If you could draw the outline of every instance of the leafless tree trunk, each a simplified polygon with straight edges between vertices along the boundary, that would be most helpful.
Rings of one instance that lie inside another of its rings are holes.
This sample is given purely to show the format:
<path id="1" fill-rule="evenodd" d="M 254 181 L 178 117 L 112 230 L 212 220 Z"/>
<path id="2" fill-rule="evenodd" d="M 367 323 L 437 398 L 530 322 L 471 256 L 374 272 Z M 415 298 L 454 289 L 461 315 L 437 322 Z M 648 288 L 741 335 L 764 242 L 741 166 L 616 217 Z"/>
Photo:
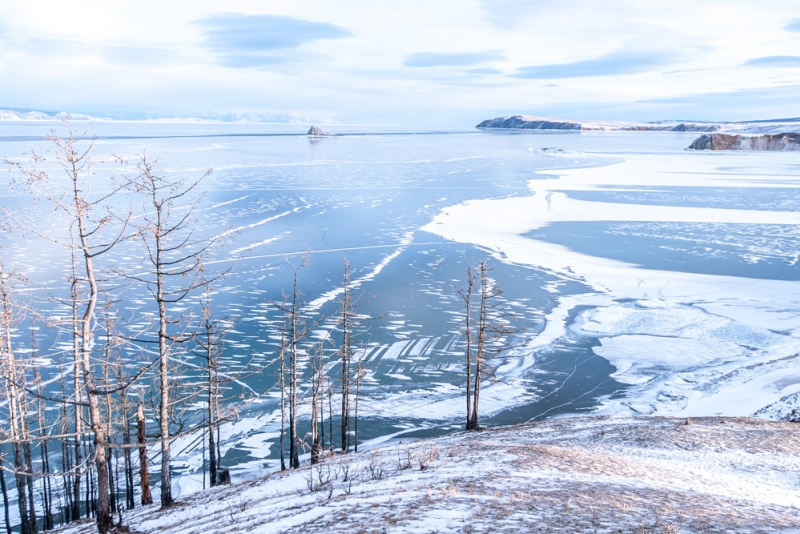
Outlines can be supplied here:
<path id="1" fill-rule="evenodd" d="M 65 508 L 63 513 L 65 522 L 72 522 L 72 512 L 74 508 L 72 504 L 73 492 L 73 482 L 70 476 L 73 470 L 72 457 L 72 450 L 67 439 L 61 441 L 61 464 L 63 492 L 65 501 Z M 67 403 L 62 403 L 60 411 L 61 417 L 61 434 L 66 435 L 70 434 L 70 420 Z M 67 389 L 65 375 L 62 373 L 59 380 L 61 394 L 62 398 L 67 398 Z"/>
<path id="2" fill-rule="evenodd" d="M 215 441 L 215 433 L 220 421 L 219 399 L 220 393 L 219 362 L 221 350 L 221 333 L 217 324 L 213 318 L 210 302 L 210 287 L 207 286 L 202 308 L 203 323 L 201 327 L 202 333 L 198 338 L 198 343 L 201 351 L 199 355 L 206 360 L 207 421 L 209 459 L 209 478 L 211 487 L 219 484 L 218 467 L 219 469 L 218 445 Z"/>
<path id="3" fill-rule="evenodd" d="M 299 270 L 307 264 L 307 260 L 304 256 L 299 264 L 294 264 L 287 259 L 288 264 L 292 271 L 292 290 L 290 294 L 283 294 L 283 302 L 276 304 L 282 315 L 281 344 L 280 350 L 281 376 L 281 388 L 283 392 L 288 385 L 288 404 L 289 466 L 294 469 L 300 467 L 299 456 L 300 442 L 297 431 L 299 378 L 298 369 L 298 361 L 300 353 L 299 344 L 306 335 L 307 331 L 305 322 L 300 312 L 302 294 L 298 286 Z M 284 375 L 288 375 L 288 384 L 284 382 Z M 282 392 L 282 407 L 284 395 Z M 282 412 L 282 427 L 283 425 L 283 410 Z"/>
<path id="4" fill-rule="evenodd" d="M 0 491 L 2 495 L 4 507 L 4 516 L 5 526 L 7 534 L 12 534 L 12 529 L 10 519 L 10 505 L 6 483 L 5 478 L 5 469 L 3 465 L 4 459 L 4 455 L 0 452 Z"/>
<path id="5" fill-rule="evenodd" d="M 299 441 L 297 431 L 298 393 L 298 358 L 299 354 L 298 343 L 303 335 L 301 331 L 302 325 L 299 308 L 301 294 L 298 285 L 298 273 L 300 266 L 292 266 L 293 270 L 292 293 L 290 297 L 291 303 L 289 317 L 289 431 L 290 448 L 289 457 L 290 466 L 294 469 L 299 468 Z"/>
<path id="6" fill-rule="evenodd" d="M 107 465 L 106 428 L 102 418 L 97 391 L 94 381 L 91 358 L 92 351 L 93 321 L 99 293 L 99 288 L 95 273 L 94 260 L 97 255 L 109 250 L 110 246 L 99 251 L 90 244 L 90 238 L 102 227 L 102 222 L 91 229 L 88 225 L 87 201 L 83 194 L 80 181 L 82 163 L 88 155 L 88 151 L 82 156 L 78 153 L 74 138 L 65 139 L 51 138 L 66 157 L 73 188 L 72 197 L 74 203 L 73 210 L 78 233 L 78 247 L 83 259 L 84 273 L 88 287 L 88 293 L 80 323 L 81 327 L 80 365 L 84 388 L 89 406 L 90 424 L 94 436 L 95 460 L 98 494 L 97 524 L 100 533 L 105 534 L 113 525 L 109 507 L 109 486 Z"/>
<path id="7" fill-rule="evenodd" d="M 280 404 L 281 419 L 280 428 L 280 436 L 279 440 L 280 454 L 281 471 L 287 470 L 285 459 L 286 407 L 286 362 L 287 344 L 286 340 L 287 334 L 287 318 L 288 302 L 284 298 L 283 307 L 284 312 L 283 314 L 281 330 L 281 338 L 279 352 L 279 364 Z"/>
<path id="8" fill-rule="evenodd" d="M 126 445 L 123 449 L 124 475 L 125 481 L 125 494 L 126 498 L 125 505 L 126 509 L 133 509 L 135 505 L 133 465 L 131 442 L 131 428 L 130 421 L 132 408 L 128 395 L 127 389 L 120 390 L 120 419 L 123 445 Z M 123 365 L 119 357 L 114 366 L 116 378 L 119 383 L 125 383 L 130 380 L 123 371 Z"/>
<path id="9" fill-rule="evenodd" d="M 72 318 L 73 366 L 73 384 L 74 406 L 73 420 L 75 429 L 74 450 L 74 465 L 76 472 L 72 482 L 72 521 L 77 521 L 81 515 L 81 477 L 80 473 L 82 461 L 82 445 L 84 418 L 84 409 L 82 405 L 83 395 L 83 388 L 81 380 L 81 348 L 80 339 L 81 333 L 79 308 L 80 302 L 77 268 L 76 247 L 73 239 L 70 249 L 72 274 L 70 280 L 70 291 Z"/>
<path id="10" fill-rule="evenodd" d="M 343 455 L 348 452 L 350 444 L 351 414 L 351 394 L 353 375 L 353 361 L 357 343 L 357 336 L 364 334 L 364 316 L 358 312 L 367 302 L 363 300 L 361 295 L 354 296 L 351 277 L 352 267 L 348 259 L 344 259 L 343 279 L 342 284 L 342 295 L 339 301 L 340 308 L 338 321 L 341 331 L 341 344 L 339 348 L 339 356 L 341 368 L 341 386 L 342 394 L 341 417 L 341 450 Z M 360 383 L 361 361 L 358 361 L 356 373 L 357 389 L 360 390 Z M 356 397 L 356 405 L 358 394 L 357 390 Z"/>
<path id="11" fill-rule="evenodd" d="M 143 506 L 152 504 L 153 502 L 150 487 L 148 463 L 147 459 L 146 438 L 146 424 L 144 408 L 143 404 L 139 403 L 137 410 L 137 439 L 139 455 L 139 468 L 141 491 L 141 503 Z"/>
<path id="12" fill-rule="evenodd" d="M 469 430 L 473 429 L 471 382 L 473 369 L 472 328 L 472 300 L 475 282 L 475 276 L 471 266 L 468 261 L 465 268 L 467 277 L 466 287 L 457 291 L 462 300 L 465 311 L 465 324 L 464 331 L 466 343 L 465 354 L 465 362 L 466 384 L 465 388 L 466 396 L 466 429 Z"/>
<path id="13" fill-rule="evenodd" d="M 48 441 L 46 436 L 47 432 L 47 424 L 45 414 L 45 402 L 43 398 L 44 390 L 40 373 L 39 374 L 38 369 L 34 364 L 34 379 L 36 386 L 37 394 L 40 396 L 36 399 L 37 413 L 37 424 L 41 441 L 40 444 L 40 452 L 42 471 L 42 486 L 41 490 L 43 506 L 43 530 L 52 530 L 54 527 L 52 508 L 52 485 L 50 473 L 50 465 Z M 32 350 L 35 345 L 32 340 Z"/>
<path id="14" fill-rule="evenodd" d="M 37 529 L 37 517 L 35 504 L 36 504 L 34 487 L 33 464 L 31 441 L 31 433 L 28 418 L 28 414 L 31 412 L 27 395 L 23 393 L 21 398 L 22 418 L 21 416 L 22 429 L 23 450 L 25 459 L 25 480 L 27 488 L 29 504 L 29 522 L 33 527 L 34 533 Z M 23 389 L 27 389 L 27 379 L 24 372 L 22 384 Z"/>
<path id="15" fill-rule="evenodd" d="M 340 302 L 340 322 L 342 339 L 339 353 L 341 365 L 341 454 L 346 454 L 349 448 L 350 414 L 349 396 L 350 388 L 350 367 L 353 353 L 352 342 L 352 332 L 354 311 L 350 286 L 350 262 L 345 258 L 344 263 L 344 271 L 342 287 L 343 292 Z"/>
<path id="16" fill-rule="evenodd" d="M 480 295 L 478 317 L 477 345 L 475 353 L 475 367 L 473 397 L 472 418 L 471 429 L 479 429 L 479 408 L 481 381 L 485 372 L 486 346 L 488 331 L 488 324 L 487 309 L 488 299 L 492 297 L 492 290 L 494 286 L 488 276 L 488 265 L 485 259 L 478 263 L 478 278 L 480 285 Z"/>
<path id="17" fill-rule="evenodd" d="M 323 345 L 321 344 L 316 347 L 311 361 L 312 366 L 311 417 L 311 464 L 318 464 L 322 458 L 323 447 L 320 429 L 320 414 L 323 413 L 321 409 L 324 399 L 321 399 L 322 391 L 325 375 L 325 369 Z"/>
<path id="18" fill-rule="evenodd" d="M 103 365 L 103 385 L 104 389 L 108 390 L 112 389 L 111 372 L 112 356 L 117 356 L 117 361 L 119 358 L 116 353 L 118 347 L 119 339 L 115 334 L 116 325 L 111 316 L 111 303 L 106 292 L 103 312 L 103 316 L 105 325 L 105 337 Z M 104 397 L 105 403 L 105 419 L 107 427 L 106 433 L 108 442 L 111 442 L 113 434 L 114 413 L 115 411 L 112 395 L 109 394 Z M 115 484 L 114 472 L 110 456 L 107 465 L 109 485 L 109 509 L 112 514 L 117 511 L 117 493 L 114 488 Z"/>
<path id="19" fill-rule="evenodd" d="M 22 385 L 24 379 L 23 374 L 19 368 L 12 341 L 12 337 L 15 326 L 15 321 L 11 305 L 6 273 L 0 263 L 0 294 L 2 338 L 2 375 L 8 413 L 8 431 L 12 444 L 14 472 L 22 534 L 29 534 L 35 532 L 35 522 L 31 524 L 29 512 L 33 505 L 28 489 L 26 473 L 27 471 L 23 448 L 24 433 L 23 424 L 24 413 L 22 406 L 24 392 Z"/>

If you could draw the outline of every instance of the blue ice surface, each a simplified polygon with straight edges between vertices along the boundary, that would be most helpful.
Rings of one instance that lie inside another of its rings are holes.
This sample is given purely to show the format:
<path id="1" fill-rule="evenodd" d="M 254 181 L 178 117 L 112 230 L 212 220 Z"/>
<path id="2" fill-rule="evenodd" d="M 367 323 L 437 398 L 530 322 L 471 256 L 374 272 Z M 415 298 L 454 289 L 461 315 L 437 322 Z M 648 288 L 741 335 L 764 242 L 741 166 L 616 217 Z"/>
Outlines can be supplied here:
<path id="1" fill-rule="evenodd" d="M 202 183 L 203 196 L 195 211 L 197 237 L 235 230 L 233 241 L 207 261 L 209 271 L 232 269 L 215 287 L 213 307 L 234 329 L 227 335 L 223 362 L 230 371 L 245 361 L 264 370 L 228 387 L 258 394 L 274 391 L 279 312 L 276 305 L 291 288 L 292 269 L 306 256 L 309 264 L 299 269 L 301 304 L 312 302 L 342 285 L 343 259 L 348 259 L 364 305 L 358 312 L 371 316 L 360 339 L 368 348 L 374 381 L 365 385 L 365 395 L 413 389 L 436 391 L 438 383 L 463 384 L 463 307 L 456 290 L 464 286 L 466 264 L 488 256 L 488 252 L 448 241 L 419 230 L 442 210 L 471 199 L 527 195 L 529 181 L 543 177 L 537 171 L 580 165 L 597 165 L 593 154 L 683 150 L 691 136 L 686 134 L 527 132 L 404 132 L 332 127 L 328 129 L 343 136 L 311 140 L 304 135 L 307 126 L 116 123 L 88 124 L 90 135 L 96 135 L 93 157 L 98 178 L 135 173 L 133 165 L 142 153 L 158 163 L 157 171 L 169 177 L 191 180 L 213 169 Z M 624 388 L 608 377 L 614 368 L 591 351 L 593 340 L 567 336 L 536 356 L 536 367 L 525 378 L 529 399 L 484 419 L 486 424 L 510 423 L 591 409 L 599 398 Z M 558 281 L 554 275 L 493 259 L 492 276 L 498 280 L 517 332 L 510 341 L 521 345 L 537 333 L 560 295 L 585 291 L 579 282 Z M 6 232 L 0 244 L 6 266 L 30 276 L 29 296 L 47 317 L 68 316 L 68 311 L 50 296 L 66 296 L 67 251 L 32 235 Z M 63 124 L 0 124 L 0 151 L 15 158 L 32 149 L 47 150 L 41 136 L 51 127 L 63 134 Z M 64 231 L 64 221 L 17 190 L 0 199 L 3 206 L 18 212 L 20 219 L 54 232 Z M 151 326 L 153 306 L 141 286 L 127 288 L 117 314 L 126 321 L 118 324 L 131 332 Z M 334 343 L 325 346 L 328 358 L 335 356 L 337 302 L 333 299 L 317 309 L 303 312 L 306 323 L 316 334 L 330 332 Z M 413 425 L 430 430 L 430 423 L 393 418 L 365 419 L 359 430 L 363 440 Z M 104 266 L 136 272 L 142 268 L 143 250 L 132 243 L 104 258 Z M 37 342 L 40 351 L 58 358 L 56 336 L 41 328 Z M 556 147 L 571 151 L 571 158 L 555 158 L 528 151 L 532 147 Z M 395 358 L 384 357 L 393 346 L 416 346 L 426 340 L 423 352 L 405 351 Z M 198 378 L 191 355 L 186 355 L 188 382 Z M 453 415 L 439 430 L 460 427 L 459 415 Z M 123 355 L 132 362 L 143 357 L 137 349 L 127 348 Z M 275 409 L 269 399 L 251 409 Z M 303 348 L 311 352 L 315 336 L 308 336 Z M 101 181 L 95 190 L 101 193 L 112 185 Z M 545 288 L 559 286 L 558 294 Z M 197 297 L 186 304 L 197 306 Z M 128 161 L 120 166 L 115 157 Z"/>

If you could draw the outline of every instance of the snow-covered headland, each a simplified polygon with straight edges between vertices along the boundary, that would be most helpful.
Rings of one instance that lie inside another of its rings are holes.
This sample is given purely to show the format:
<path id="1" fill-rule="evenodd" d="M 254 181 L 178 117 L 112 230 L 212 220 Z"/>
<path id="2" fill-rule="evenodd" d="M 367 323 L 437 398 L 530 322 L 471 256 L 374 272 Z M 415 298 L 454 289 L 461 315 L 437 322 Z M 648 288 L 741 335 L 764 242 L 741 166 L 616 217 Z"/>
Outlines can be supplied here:
<path id="1" fill-rule="evenodd" d="M 800 119 L 782 119 L 755 121 L 729 122 L 691 121 L 669 120 L 654 122 L 606 121 L 593 120 L 587 121 L 577 121 L 522 115 L 515 115 L 488 119 L 478 124 L 475 128 L 484 129 L 560 130 L 593 131 L 662 131 L 685 132 L 719 132 L 757 134 L 795 132 L 800 131 Z"/>

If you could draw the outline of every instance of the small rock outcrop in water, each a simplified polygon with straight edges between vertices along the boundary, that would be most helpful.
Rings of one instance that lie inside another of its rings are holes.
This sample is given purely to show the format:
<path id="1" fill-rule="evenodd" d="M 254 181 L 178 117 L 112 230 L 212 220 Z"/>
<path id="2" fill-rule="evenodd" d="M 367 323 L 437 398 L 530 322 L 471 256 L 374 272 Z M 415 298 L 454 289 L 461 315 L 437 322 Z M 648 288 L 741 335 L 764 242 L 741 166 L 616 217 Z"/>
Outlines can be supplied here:
<path id="1" fill-rule="evenodd" d="M 687 150 L 752 150 L 775 151 L 795 151 L 800 150 L 800 133 L 785 133 L 769 135 L 745 136 L 741 135 L 719 134 L 704 134 L 691 143 Z"/>
<path id="2" fill-rule="evenodd" d="M 312 125 L 307 134 L 310 137 L 331 137 L 338 136 L 341 134 L 334 134 L 326 132 L 317 126 Z"/>

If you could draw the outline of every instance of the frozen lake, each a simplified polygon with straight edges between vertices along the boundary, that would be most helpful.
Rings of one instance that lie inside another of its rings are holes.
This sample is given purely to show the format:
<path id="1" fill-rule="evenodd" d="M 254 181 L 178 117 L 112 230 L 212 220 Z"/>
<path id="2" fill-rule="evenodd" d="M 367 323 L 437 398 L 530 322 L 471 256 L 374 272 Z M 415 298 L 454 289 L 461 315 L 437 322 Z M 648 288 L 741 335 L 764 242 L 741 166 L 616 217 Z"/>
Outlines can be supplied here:
<path id="1" fill-rule="evenodd" d="M 275 468 L 277 428 L 275 368 L 277 313 L 274 304 L 290 286 L 288 263 L 306 254 L 310 264 L 299 271 L 307 318 L 318 323 L 315 336 L 331 331 L 344 258 L 351 262 L 357 291 L 372 299 L 360 311 L 376 317 L 363 337 L 368 373 L 360 403 L 359 439 L 372 441 L 440 433 L 463 427 L 462 307 L 455 288 L 463 287 L 465 262 L 490 257 L 507 306 L 515 314 L 513 347 L 496 360 L 498 381 L 482 392 L 483 424 L 505 424 L 564 414 L 601 412 L 746 415 L 800 389 L 799 371 L 800 286 L 798 224 L 800 157 L 795 153 L 692 153 L 684 151 L 697 134 L 657 132 L 383 132 L 331 127 L 345 136 L 310 140 L 302 127 L 247 125 L 96 123 L 98 169 L 112 169 L 111 156 L 159 158 L 161 173 L 195 178 L 211 167 L 215 172 L 203 182 L 205 197 L 197 212 L 201 233 L 237 229 L 236 240 L 209 264 L 211 269 L 233 267 L 230 275 L 215 286 L 214 306 L 235 325 L 227 338 L 224 358 L 232 366 L 247 360 L 264 369 L 237 386 L 257 398 L 225 432 L 226 462 L 243 470 Z M 29 235 L 5 232 L 0 247 L 6 267 L 29 276 L 29 295 L 41 300 L 64 280 L 64 254 Z M 49 126 L 38 123 L 0 123 L 2 155 L 13 158 L 38 145 Z M 61 223 L 18 194 L 8 194 L 1 201 L 23 219 L 57 229 Z M 130 314 L 141 312 L 141 295 L 128 294 Z M 200 466 L 197 456 L 182 459 L 185 474 Z"/>

